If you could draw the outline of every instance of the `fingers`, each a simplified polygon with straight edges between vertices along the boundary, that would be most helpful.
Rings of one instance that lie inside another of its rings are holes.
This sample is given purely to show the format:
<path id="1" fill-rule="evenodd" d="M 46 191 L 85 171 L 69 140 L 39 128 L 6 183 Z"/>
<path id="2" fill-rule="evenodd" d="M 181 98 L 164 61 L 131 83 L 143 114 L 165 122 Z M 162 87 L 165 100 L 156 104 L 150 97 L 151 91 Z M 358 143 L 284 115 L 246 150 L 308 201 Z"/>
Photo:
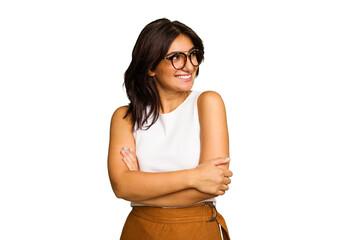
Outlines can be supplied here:
<path id="1" fill-rule="evenodd" d="M 232 177 L 233 175 L 232 171 L 230 170 L 224 170 L 223 174 L 224 174 L 225 177 Z"/>
<path id="2" fill-rule="evenodd" d="M 228 158 L 218 158 L 220 159 L 216 159 L 212 160 L 212 162 L 215 166 L 219 165 L 226 164 L 232 159 Z"/>
<path id="3" fill-rule="evenodd" d="M 225 191 L 221 190 L 220 189 L 217 193 L 217 195 L 224 195 L 225 193 Z"/>
<path id="4" fill-rule="evenodd" d="M 229 190 L 229 186 L 227 184 L 223 184 L 219 186 L 217 194 L 220 195 L 224 195 L 225 193 L 225 192 Z"/>
<path id="5" fill-rule="evenodd" d="M 130 171 L 135 171 L 136 169 L 135 165 L 129 160 L 125 157 L 123 159 L 124 163 L 125 163 Z"/>
<path id="6" fill-rule="evenodd" d="M 229 186 L 228 186 L 231 182 L 230 178 L 225 177 L 222 183 L 219 187 L 218 191 L 218 195 L 224 195 L 227 190 L 229 190 Z"/>
<path id="7" fill-rule="evenodd" d="M 220 186 L 220 190 L 222 191 L 226 191 L 229 190 L 229 186 L 224 184 Z"/>
<path id="8" fill-rule="evenodd" d="M 230 176 L 231 178 L 233 175 L 232 171 L 227 169 L 223 170 L 222 171 L 222 181 L 223 182 L 219 183 L 217 193 L 219 195 L 223 195 L 229 190 L 229 186 L 228 186 L 231 182 Z M 223 159 L 218 159 L 212 160 L 212 164 L 213 164 L 216 166 L 228 163 L 230 160 L 230 158 L 221 158 Z"/>
<path id="9" fill-rule="evenodd" d="M 220 195 L 224 195 L 226 191 L 230 190 L 228 185 L 232 182 L 231 181 L 230 177 L 232 176 L 232 172 L 229 170 L 224 170 L 224 174 L 223 179 L 220 185 L 219 185 L 217 194 Z"/>
<path id="10" fill-rule="evenodd" d="M 139 170 L 137 159 L 135 153 L 131 148 L 129 149 L 128 150 L 125 146 L 121 151 L 121 155 L 122 153 L 124 163 L 125 163 L 130 171 L 135 171 Z"/>
<path id="11" fill-rule="evenodd" d="M 217 193 L 219 195 L 224 195 L 227 190 L 229 190 L 229 186 L 224 184 L 225 185 L 221 185 L 218 190 Z"/>
<path id="12" fill-rule="evenodd" d="M 231 183 L 231 179 L 226 177 L 225 177 L 222 183 L 226 185 L 229 185 Z"/>

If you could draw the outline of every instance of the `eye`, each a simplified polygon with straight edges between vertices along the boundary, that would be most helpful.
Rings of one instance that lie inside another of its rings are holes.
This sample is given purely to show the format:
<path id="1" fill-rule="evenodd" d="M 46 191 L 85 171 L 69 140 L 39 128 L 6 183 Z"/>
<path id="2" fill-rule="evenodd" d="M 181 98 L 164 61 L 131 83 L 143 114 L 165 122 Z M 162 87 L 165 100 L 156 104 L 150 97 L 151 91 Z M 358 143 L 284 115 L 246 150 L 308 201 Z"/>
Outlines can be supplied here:
<path id="1" fill-rule="evenodd" d="M 191 59 L 195 59 L 199 61 L 200 63 L 202 59 L 202 55 L 200 51 L 198 50 L 194 50 L 194 51 L 190 53 L 190 57 Z"/>
<path id="2" fill-rule="evenodd" d="M 197 57 L 198 56 L 198 52 L 199 51 L 195 50 L 190 53 L 190 57 Z"/>
<path id="3" fill-rule="evenodd" d="M 179 58 L 179 54 L 177 53 L 169 57 L 170 60 L 178 60 Z"/>

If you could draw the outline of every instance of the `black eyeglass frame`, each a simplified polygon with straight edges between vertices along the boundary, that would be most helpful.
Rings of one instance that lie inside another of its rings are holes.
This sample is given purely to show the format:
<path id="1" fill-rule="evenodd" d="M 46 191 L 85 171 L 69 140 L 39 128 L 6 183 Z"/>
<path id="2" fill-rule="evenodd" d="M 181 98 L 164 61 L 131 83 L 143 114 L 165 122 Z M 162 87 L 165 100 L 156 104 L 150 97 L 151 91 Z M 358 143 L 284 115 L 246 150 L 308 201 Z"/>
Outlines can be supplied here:
<path id="1" fill-rule="evenodd" d="M 183 52 L 173 52 L 171 56 L 163 58 L 166 60 L 169 60 L 174 68 L 178 70 L 180 70 L 184 68 L 186 66 L 188 57 L 191 63 L 194 67 L 197 67 L 202 63 L 203 59 L 203 51 L 202 51 L 199 49 L 191 49 L 188 54 L 186 54 Z M 182 67 L 180 68 L 176 68 L 173 62 L 173 58 L 177 55 L 179 55 L 180 54 L 184 56 L 185 56 L 185 61 Z M 199 52 L 199 53 L 201 57 L 200 61 L 198 60 L 199 63 L 198 64 L 194 64 L 189 56 L 195 52 Z"/>

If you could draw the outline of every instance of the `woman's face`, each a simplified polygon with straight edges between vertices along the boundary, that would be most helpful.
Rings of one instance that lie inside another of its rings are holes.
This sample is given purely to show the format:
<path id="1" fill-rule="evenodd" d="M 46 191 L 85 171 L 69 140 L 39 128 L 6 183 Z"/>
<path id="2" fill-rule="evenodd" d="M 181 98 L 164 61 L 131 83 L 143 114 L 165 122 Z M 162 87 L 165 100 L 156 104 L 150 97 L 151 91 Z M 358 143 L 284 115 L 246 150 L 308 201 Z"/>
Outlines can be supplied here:
<path id="1" fill-rule="evenodd" d="M 180 70 L 175 69 L 172 64 L 170 60 L 164 59 L 159 63 L 154 71 L 149 70 L 149 75 L 153 77 L 159 91 L 170 91 L 174 92 L 187 91 L 192 88 L 198 67 L 193 66 L 188 57 L 185 67 Z M 185 35 L 181 34 L 175 38 L 170 47 L 166 55 L 171 57 L 172 53 L 181 52 L 187 54 L 194 49 L 194 45 L 190 38 Z"/>

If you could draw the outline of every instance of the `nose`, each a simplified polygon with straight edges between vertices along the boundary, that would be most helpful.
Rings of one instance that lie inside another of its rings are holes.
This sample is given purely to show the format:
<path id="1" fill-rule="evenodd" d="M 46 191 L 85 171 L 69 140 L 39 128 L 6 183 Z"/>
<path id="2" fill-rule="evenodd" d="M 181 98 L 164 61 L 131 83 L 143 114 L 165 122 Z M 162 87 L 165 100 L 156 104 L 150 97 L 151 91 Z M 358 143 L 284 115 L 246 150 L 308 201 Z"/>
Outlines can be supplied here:
<path id="1" fill-rule="evenodd" d="M 193 64 L 191 62 L 189 56 L 187 56 L 186 63 L 183 69 L 182 70 L 189 72 L 193 72 L 194 68 L 195 68 Z"/>

